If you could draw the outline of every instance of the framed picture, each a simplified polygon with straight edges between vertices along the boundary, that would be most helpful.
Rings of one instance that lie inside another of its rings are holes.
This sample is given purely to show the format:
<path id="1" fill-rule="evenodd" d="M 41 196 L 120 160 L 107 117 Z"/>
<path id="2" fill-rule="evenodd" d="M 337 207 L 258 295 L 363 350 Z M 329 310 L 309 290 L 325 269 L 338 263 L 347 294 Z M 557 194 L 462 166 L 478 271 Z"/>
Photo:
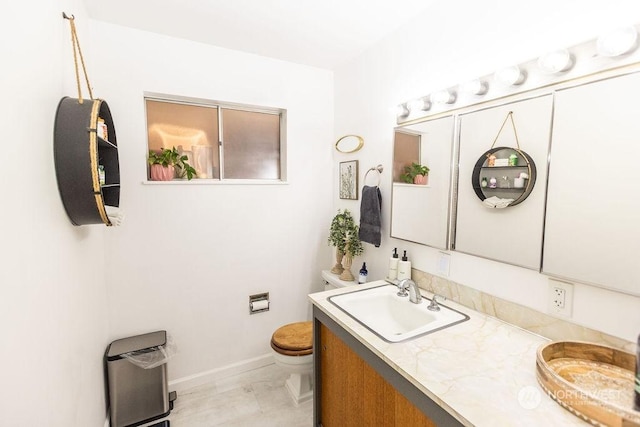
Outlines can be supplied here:
<path id="1" fill-rule="evenodd" d="M 352 161 L 342 162 L 339 165 L 339 191 L 340 199 L 358 200 L 358 163 L 357 159 Z"/>

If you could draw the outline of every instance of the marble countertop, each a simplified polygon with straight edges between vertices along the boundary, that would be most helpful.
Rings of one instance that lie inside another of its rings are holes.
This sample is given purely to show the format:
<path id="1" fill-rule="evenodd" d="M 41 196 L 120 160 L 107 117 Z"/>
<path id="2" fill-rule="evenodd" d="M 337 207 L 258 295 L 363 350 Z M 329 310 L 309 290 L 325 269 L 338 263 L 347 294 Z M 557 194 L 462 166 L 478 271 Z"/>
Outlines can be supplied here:
<path id="1" fill-rule="evenodd" d="M 379 286 L 387 282 L 377 281 L 368 284 L 310 294 L 309 300 L 374 353 L 463 424 L 469 426 L 584 426 L 589 424 L 564 409 L 543 392 L 537 381 L 535 371 L 536 352 L 539 346 L 550 340 L 450 301 L 444 301 L 445 305 L 467 314 L 471 319 L 460 324 L 400 343 L 389 343 L 383 340 L 329 302 L 327 297 L 370 287 Z M 431 298 L 433 294 L 420 290 L 425 297 Z"/>

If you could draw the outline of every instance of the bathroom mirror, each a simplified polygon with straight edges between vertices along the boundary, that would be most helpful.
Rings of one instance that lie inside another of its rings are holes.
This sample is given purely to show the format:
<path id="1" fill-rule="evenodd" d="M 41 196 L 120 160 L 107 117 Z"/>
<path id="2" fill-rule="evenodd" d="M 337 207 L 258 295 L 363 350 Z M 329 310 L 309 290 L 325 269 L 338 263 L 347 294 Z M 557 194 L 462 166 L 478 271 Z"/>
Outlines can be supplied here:
<path id="1" fill-rule="evenodd" d="M 451 212 L 449 195 L 451 190 L 453 149 L 454 121 L 453 115 L 441 118 L 396 128 L 394 132 L 394 153 L 392 179 L 391 225 L 391 237 L 414 242 L 442 249 L 448 249 Z M 400 177 L 406 167 L 413 163 L 428 166 L 427 184 L 411 184 L 403 182 Z"/>
<path id="2" fill-rule="evenodd" d="M 394 129 L 395 143 L 408 138 L 413 149 L 406 152 L 430 167 L 428 186 L 409 185 L 399 182 L 396 164 L 392 186 L 391 237 L 468 254 L 530 269 L 555 278 L 583 283 L 631 295 L 640 296 L 640 286 L 636 279 L 637 254 L 640 250 L 640 227 L 636 224 L 640 214 L 640 198 L 636 197 L 638 182 L 633 161 L 640 157 L 640 123 L 637 119 L 640 100 L 635 94 L 640 90 L 640 62 L 631 67 L 609 70 L 572 83 L 542 88 L 534 93 L 506 98 L 487 106 L 465 108 L 445 116 L 438 114 Z M 532 186 L 525 200 L 506 209 L 487 209 L 479 198 L 477 182 L 482 189 L 482 177 L 476 168 L 485 166 L 486 155 L 492 150 L 491 140 L 497 150 L 508 150 L 496 157 L 509 158 L 514 147 L 520 147 L 536 170 L 536 185 Z M 505 133 L 495 141 L 496 130 L 510 111 L 517 115 L 519 146 L 512 133 Z M 394 158 L 402 158 L 407 153 L 394 151 Z M 447 152 L 430 152 L 436 147 Z"/>
<path id="3" fill-rule="evenodd" d="M 357 135 L 346 135 L 337 140 L 335 146 L 336 150 L 342 153 L 351 153 L 355 152 L 359 150 L 363 147 L 364 143 L 363 138 Z"/>

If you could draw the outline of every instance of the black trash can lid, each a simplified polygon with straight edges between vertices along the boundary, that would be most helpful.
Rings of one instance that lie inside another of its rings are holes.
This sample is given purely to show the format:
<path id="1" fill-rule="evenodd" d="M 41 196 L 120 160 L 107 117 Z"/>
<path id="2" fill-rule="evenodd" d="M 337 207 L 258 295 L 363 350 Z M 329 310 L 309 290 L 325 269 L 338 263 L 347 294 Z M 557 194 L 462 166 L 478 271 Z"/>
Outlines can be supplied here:
<path id="1" fill-rule="evenodd" d="M 127 353 L 144 351 L 145 350 L 152 351 L 162 346 L 166 346 L 166 331 L 163 330 L 117 340 L 110 343 L 107 349 L 106 356 L 108 360 L 116 360 L 121 358 L 120 356 Z"/>

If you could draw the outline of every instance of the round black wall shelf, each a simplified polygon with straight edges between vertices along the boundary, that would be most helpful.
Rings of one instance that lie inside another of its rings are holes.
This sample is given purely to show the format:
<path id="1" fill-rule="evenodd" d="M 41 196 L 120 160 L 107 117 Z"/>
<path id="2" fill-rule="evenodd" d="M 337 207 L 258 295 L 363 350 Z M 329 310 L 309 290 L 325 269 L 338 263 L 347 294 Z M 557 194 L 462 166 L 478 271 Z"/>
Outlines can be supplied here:
<path id="1" fill-rule="evenodd" d="M 54 128 L 54 159 L 59 192 L 68 217 L 74 225 L 99 224 L 112 225 L 107 215 L 105 205 L 119 207 L 120 185 L 119 162 L 116 134 L 110 110 L 106 102 L 100 99 L 86 100 L 81 103 L 77 98 L 63 97 L 58 105 Z M 97 132 L 99 118 L 103 120 L 107 130 L 106 138 L 99 137 Z M 101 182 L 99 169 L 104 169 L 104 180 Z"/>
<path id="2" fill-rule="evenodd" d="M 472 185 L 476 194 L 481 201 L 494 196 L 503 199 L 514 199 L 507 207 L 514 206 L 524 201 L 529 195 L 534 187 L 536 179 L 536 167 L 532 158 L 525 152 L 517 148 L 505 147 L 497 147 L 486 151 L 475 164 L 472 176 Z M 508 162 L 509 157 L 515 155 L 517 160 L 515 165 Z M 497 162 L 491 166 L 489 160 L 489 156 L 495 156 Z M 528 178 L 522 181 L 516 181 L 523 172 Z M 490 182 L 491 178 L 496 180 L 494 187 Z M 499 159 L 507 160 L 507 164 L 500 163 Z M 521 185 L 516 186 L 517 182 Z"/>

